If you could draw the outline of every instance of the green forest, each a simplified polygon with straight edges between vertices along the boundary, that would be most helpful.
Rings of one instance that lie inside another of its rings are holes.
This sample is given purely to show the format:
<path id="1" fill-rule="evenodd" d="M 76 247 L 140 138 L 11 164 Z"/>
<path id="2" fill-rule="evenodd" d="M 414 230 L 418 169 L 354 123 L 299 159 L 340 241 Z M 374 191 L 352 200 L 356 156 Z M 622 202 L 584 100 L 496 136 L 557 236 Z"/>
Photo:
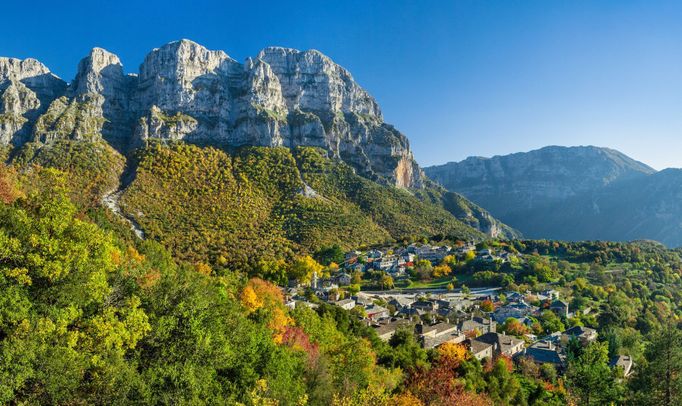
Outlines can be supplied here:
<path id="1" fill-rule="evenodd" d="M 383 186 L 356 175 L 351 168 L 313 148 L 249 148 L 233 151 L 182 144 L 152 144 L 127 160 L 105 144 L 61 141 L 49 146 L 30 144 L 10 156 L 11 165 L 0 165 L 0 404 L 86 405 L 91 404 L 369 405 L 553 405 L 576 404 L 680 405 L 682 399 L 682 250 L 671 250 L 652 242 L 615 243 L 520 240 L 486 240 L 483 234 L 455 219 L 445 208 L 404 190 Z M 475 261 L 452 263 L 452 276 L 488 285 L 491 281 L 515 292 L 536 291 L 552 283 L 575 309 L 598 308 L 599 313 L 562 320 L 548 316 L 538 321 L 538 333 L 557 323 L 597 328 L 599 341 L 570 351 L 566 373 L 501 357 L 480 362 L 459 345 L 446 344 L 431 350 L 422 349 L 412 331 L 400 330 L 386 343 L 353 312 L 320 302 L 318 307 L 287 308 L 280 285 L 292 278 L 303 279 L 326 266 L 316 262 L 332 245 L 344 250 L 380 244 L 404 245 L 415 240 L 477 240 L 479 247 L 501 248 L 528 257 L 525 263 L 486 264 Z M 127 185 L 120 205 L 145 230 L 146 240 L 136 239 L 126 223 L 99 204 L 102 196 L 118 187 L 120 179 Z M 611 356 L 626 353 L 635 358 L 636 374 L 627 379 L 607 365 Z"/>

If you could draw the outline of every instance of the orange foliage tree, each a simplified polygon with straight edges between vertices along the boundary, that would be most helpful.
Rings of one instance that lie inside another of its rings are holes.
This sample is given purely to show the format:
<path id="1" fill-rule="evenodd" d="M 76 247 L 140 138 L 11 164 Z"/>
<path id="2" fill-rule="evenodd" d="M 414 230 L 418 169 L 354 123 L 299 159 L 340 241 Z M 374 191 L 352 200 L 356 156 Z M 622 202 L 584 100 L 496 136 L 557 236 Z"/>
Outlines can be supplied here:
<path id="1" fill-rule="evenodd" d="M 439 350 L 439 358 L 428 368 L 418 368 L 412 371 L 406 381 L 405 393 L 409 393 L 421 402 L 412 404 L 437 405 L 466 405 L 475 406 L 492 405 L 491 400 L 484 395 L 465 391 L 457 372 L 462 360 L 461 350 L 454 344 Z"/>
<path id="2" fill-rule="evenodd" d="M 287 327 L 293 323 L 284 306 L 284 298 L 282 292 L 278 287 L 271 283 L 258 278 L 252 278 L 247 283 L 240 295 L 241 304 L 252 314 L 262 309 L 268 320 L 267 324 L 273 333 L 273 340 L 278 344 L 284 343 L 283 342 Z"/>
<path id="3" fill-rule="evenodd" d="M 0 164 L 0 203 L 10 204 L 23 194 L 16 187 L 17 178 L 16 180 L 16 172 L 11 168 L 1 163 Z"/>
<path id="4" fill-rule="evenodd" d="M 503 326 L 503 330 L 508 334 L 516 336 L 522 336 L 529 333 L 530 329 L 525 325 L 518 320 L 514 318 L 508 318 L 505 322 Z"/>
<path id="5" fill-rule="evenodd" d="M 490 312 L 494 311 L 494 306 L 493 302 L 490 299 L 486 299 L 482 301 L 480 305 L 481 310 L 485 312 Z"/>

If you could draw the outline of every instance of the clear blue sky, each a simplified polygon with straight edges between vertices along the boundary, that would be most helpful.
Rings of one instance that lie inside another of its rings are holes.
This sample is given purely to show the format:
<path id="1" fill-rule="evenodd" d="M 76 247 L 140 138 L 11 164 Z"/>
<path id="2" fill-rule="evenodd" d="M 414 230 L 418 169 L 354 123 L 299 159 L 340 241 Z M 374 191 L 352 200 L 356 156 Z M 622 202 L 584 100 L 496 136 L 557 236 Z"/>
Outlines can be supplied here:
<path id="1" fill-rule="evenodd" d="M 9 2 L 3 5 L 3 22 L 0 26 L 0 56 L 35 57 L 64 79 L 72 80 L 78 60 L 96 45 L 119 54 L 128 72 L 135 72 L 148 51 L 174 39 L 189 38 L 213 49 L 221 49 L 240 61 L 269 45 L 319 49 L 352 72 L 356 80 L 378 99 L 387 120 L 409 136 L 417 159 L 423 166 L 462 159 L 470 155 L 489 156 L 533 149 L 547 145 L 593 145 L 613 147 L 658 169 L 682 166 L 682 2 L 545 0 L 461 1 L 303 1 L 299 2 L 263 1 L 89 1 Z"/>

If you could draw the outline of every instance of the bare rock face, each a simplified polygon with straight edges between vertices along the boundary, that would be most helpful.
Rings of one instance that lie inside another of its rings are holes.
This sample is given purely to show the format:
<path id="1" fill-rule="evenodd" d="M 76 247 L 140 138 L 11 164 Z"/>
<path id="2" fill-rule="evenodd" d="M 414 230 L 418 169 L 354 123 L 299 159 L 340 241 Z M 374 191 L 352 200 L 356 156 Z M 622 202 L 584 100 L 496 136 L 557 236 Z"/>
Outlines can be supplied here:
<path id="1" fill-rule="evenodd" d="M 380 109 L 376 102 L 366 91 L 356 84 L 348 71 L 336 64 L 329 58 L 316 50 L 300 51 L 293 49 L 277 47 L 272 47 L 262 50 L 257 57 L 271 66 L 274 73 L 278 76 L 287 105 L 290 110 L 339 113 L 354 113 L 382 120 Z"/>
<path id="2" fill-rule="evenodd" d="M 149 139 L 174 140 L 233 147 L 249 145 L 262 146 L 315 146 L 325 149 L 331 157 L 345 161 L 367 178 L 407 188 L 422 187 L 423 175 L 413 158 L 407 138 L 393 127 L 383 122 L 381 111 L 375 100 L 355 82 L 349 72 L 318 51 L 301 51 L 279 47 L 268 48 L 241 64 L 222 51 L 211 51 L 191 41 L 183 40 L 169 43 L 149 53 L 140 67 L 138 75 L 126 75 L 118 56 L 96 47 L 80 63 L 76 77 L 69 86 L 49 72 L 45 66 L 34 60 L 0 59 L 0 113 L 0 144 L 9 144 L 19 139 L 46 142 L 59 138 L 82 139 L 104 139 L 121 151 L 142 145 Z"/>
<path id="3" fill-rule="evenodd" d="M 282 48 L 268 48 L 260 52 L 257 58 L 250 58 L 242 65 L 221 51 L 211 51 L 191 41 L 183 40 L 168 44 L 151 52 L 142 64 L 133 102 L 136 117 L 148 117 L 139 122 L 135 133 L 136 143 L 148 138 L 182 139 L 191 142 L 237 146 L 247 145 L 270 146 L 315 146 L 327 150 L 330 156 L 348 162 L 362 174 L 376 180 L 384 180 L 400 187 L 420 187 L 422 175 L 412 156 L 406 137 L 384 123 L 378 105 L 368 93 L 354 82 L 350 74 L 318 51 L 300 51 Z M 184 125 L 169 132 L 163 127 L 149 128 L 153 120 L 148 114 L 153 105 L 165 116 L 172 117 L 178 112 L 197 121 L 191 126 Z"/>
<path id="4" fill-rule="evenodd" d="M 399 187 L 422 187 L 422 175 L 412 156 L 407 138 L 392 127 L 384 123 L 380 109 L 375 100 L 354 81 L 350 73 L 317 50 L 302 51 L 272 46 L 260 52 L 258 58 L 271 66 L 273 72 L 278 77 L 289 114 L 291 136 L 285 146 L 312 145 L 327 149 L 333 157 L 349 162 L 364 175 L 373 178 L 384 178 Z"/>
<path id="5" fill-rule="evenodd" d="M 102 115 L 103 96 L 95 94 L 90 94 L 76 99 L 70 99 L 64 96 L 53 101 L 46 112 L 38 118 L 33 131 L 33 141 L 46 143 L 60 139 L 68 139 L 88 141 L 101 141 L 105 119 Z"/>
<path id="6" fill-rule="evenodd" d="M 168 115 L 156 106 L 152 106 L 148 114 L 140 119 L 139 124 L 136 130 L 136 136 L 141 139 L 149 139 L 182 140 L 188 135 L 196 131 L 198 123 L 197 120 L 190 116 L 178 112 L 173 115 Z"/>
<path id="7" fill-rule="evenodd" d="M 101 130 L 102 136 L 116 147 L 121 149 L 126 146 L 130 137 L 133 115 L 130 110 L 131 92 L 136 82 L 136 76 L 125 76 L 120 59 L 115 55 L 101 48 L 94 48 L 87 57 L 81 60 L 76 77 L 69 87 L 69 95 L 78 102 L 85 103 L 90 102 L 94 113 L 104 120 Z"/>
<path id="8" fill-rule="evenodd" d="M 44 112 L 51 101 L 64 94 L 67 84 L 53 74 L 42 64 L 34 59 L 21 60 L 13 58 L 0 58 L 0 145 L 18 145 L 29 140 L 34 122 L 40 114 Z"/>

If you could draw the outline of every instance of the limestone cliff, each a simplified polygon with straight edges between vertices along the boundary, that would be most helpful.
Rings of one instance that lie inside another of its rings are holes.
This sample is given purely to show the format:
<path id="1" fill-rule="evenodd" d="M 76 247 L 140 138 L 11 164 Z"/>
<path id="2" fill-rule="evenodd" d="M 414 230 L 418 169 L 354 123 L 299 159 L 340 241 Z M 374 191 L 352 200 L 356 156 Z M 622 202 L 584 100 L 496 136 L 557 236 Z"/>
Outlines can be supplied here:
<path id="1" fill-rule="evenodd" d="M 53 74 L 41 63 L 34 59 L 21 60 L 13 58 L 0 57 L 0 145 L 19 145 L 29 140 L 33 126 L 39 115 L 46 110 L 51 101 L 63 95 L 66 89 L 66 83 Z"/>
<path id="2" fill-rule="evenodd" d="M 383 120 L 378 103 L 355 82 L 349 72 L 318 51 L 303 51 L 274 47 L 265 49 L 242 64 L 229 57 L 225 52 L 209 50 L 191 41 L 183 40 L 169 43 L 149 53 L 139 69 L 139 75 L 126 75 L 118 56 L 96 47 L 80 62 L 75 79 L 68 85 L 35 60 L 0 59 L 0 144 L 20 144 L 31 139 L 46 143 L 57 138 L 86 139 L 100 136 L 120 150 L 138 146 L 152 138 L 228 146 L 315 146 L 325 149 L 330 156 L 350 163 L 360 174 L 375 180 L 406 188 L 421 187 L 423 175 L 414 160 L 406 137 Z"/>
<path id="3" fill-rule="evenodd" d="M 193 41 L 182 40 L 169 43 L 151 51 L 140 66 L 138 74 L 125 74 L 120 58 L 105 49 L 95 48 L 79 63 L 76 77 L 69 85 L 54 75 L 39 61 L 0 58 L 0 145 L 19 146 L 26 142 L 51 143 L 58 140 L 105 141 L 124 154 L 145 145 L 151 140 L 181 141 L 230 149 L 246 146 L 288 147 L 311 146 L 323 149 L 328 157 L 347 163 L 361 176 L 383 184 L 416 191 L 430 188 L 422 171 L 414 160 L 407 137 L 390 124 L 385 123 L 379 106 L 373 97 L 355 81 L 349 72 L 315 49 L 303 51 L 280 47 L 269 47 L 241 63 L 221 51 L 209 50 Z M 464 219 L 495 236 L 499 229 L 484 211 L 468 210 Z"/>

